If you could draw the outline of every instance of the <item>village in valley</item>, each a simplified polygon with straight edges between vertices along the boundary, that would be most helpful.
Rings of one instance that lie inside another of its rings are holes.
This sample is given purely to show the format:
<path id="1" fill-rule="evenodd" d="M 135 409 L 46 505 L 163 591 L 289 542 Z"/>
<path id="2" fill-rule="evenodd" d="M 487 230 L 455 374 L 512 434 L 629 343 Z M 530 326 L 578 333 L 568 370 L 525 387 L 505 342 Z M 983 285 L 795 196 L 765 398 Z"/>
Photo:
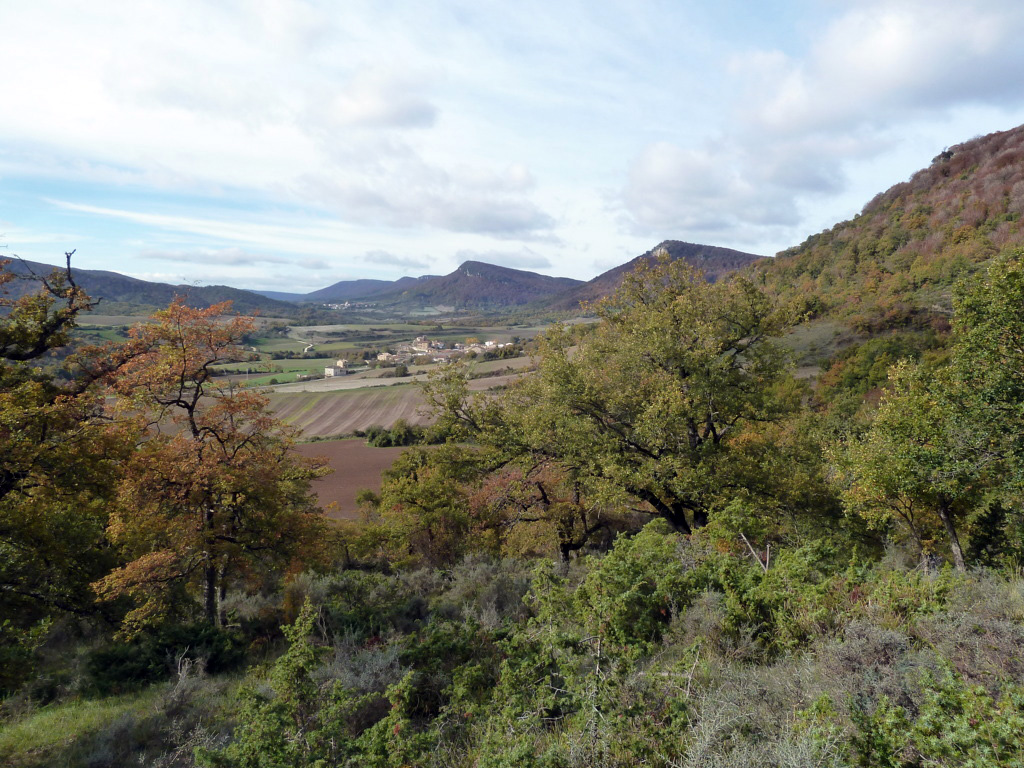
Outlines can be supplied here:
<path id="1" fill-rule="evenodd" d="M 432 363 L 443 363 L 464 357 L 470 358 L 514 346 L 511 342 L 505 343 L 489 340 L 482 342 L 469 340 L 465 343 L 456 342 L 449 344 L 439 340 L 432 340 L 426 336 L 418 336 L 412 343 L 398 345 L 395 352 L 382 352 L 377 355 L 377 360 L 382 363 L 402 364 L 431 362 Z"/>
<path id="2" fill-rule="evenodd" d="M 496 364 L 507 362 L 517 369 L 527 362 L 529 341 L 540 331 L 539 327 L 516 326 L 430 325 L 430 331 L 417 323 L 307 325 L 289 324 L 267 318 L 247 341 L 248 359 L 215 366 L 217 374 L 245 380 L 248 385 L 287 391 L 293 386 L 316 382 L 330 390 L 343 379 L 356 381 L 342 385 L 347 389 L 362 379 L 392 379 L 425 372 L 430 367 L 462 359 L 478 367 L 483 363 L 485 373 Z"/>
<path id="3" fill-rule="evenodd" d="M 397 345 L 394 351 L 382 351 L 376 354 L 375 363 L 382 367 L 414 364 L 423 365 L 448 362 L 463 358 L 473 358 L 512 348 L 516 355 L 519 351 L 514 343 L 489 340 L 483 342 L 473 341 L 465 343 L 455 342 L 450 344 L 439 340 L 432 340 L 426 336 L 419 336 L 410 343 Z M 349 359 L 339 358 L 334 364 L 324 366 L 323 378 L 343 376 L 360 371 L 368 370 L 372 363 L 354 364 Z M 298 381 L 316 378 L 315 374 L 298 377 Z"/>

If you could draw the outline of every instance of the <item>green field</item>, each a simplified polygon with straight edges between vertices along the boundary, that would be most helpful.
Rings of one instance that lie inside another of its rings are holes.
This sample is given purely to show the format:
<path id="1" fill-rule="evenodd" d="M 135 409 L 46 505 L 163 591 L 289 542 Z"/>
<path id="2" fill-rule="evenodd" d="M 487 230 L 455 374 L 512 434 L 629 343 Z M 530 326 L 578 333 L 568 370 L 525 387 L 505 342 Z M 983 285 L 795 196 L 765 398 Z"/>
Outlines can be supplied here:
<path id="1" fill-rule="evenodd" d="M 337 356 L 326 357 L 272 360 L 268 359 L 261 362 L 245 363 L 230 363 L 214 366 L 213 369 L 219 372 L 244 372 L 247 366 L 251 369 L 248 374 L 235 374 L 244 376 L 247 383 L 254 385 L 269 385 L 271 379 L 276 379 L 276 383 L 296 382 L 298 374 L 315 375 L 323 375 L 325 367 L 335 364 Z"/>
<path id="2" fill-rule="evenodd" d="M 112 325 L 108 326 L 94 325 L 84 325 L 76 329 L 76 335 L 83 337 L 92 343 L 105 342 L 119 342 L 124 341 L 127 337 L 127 326 L 121 325 Z"/>

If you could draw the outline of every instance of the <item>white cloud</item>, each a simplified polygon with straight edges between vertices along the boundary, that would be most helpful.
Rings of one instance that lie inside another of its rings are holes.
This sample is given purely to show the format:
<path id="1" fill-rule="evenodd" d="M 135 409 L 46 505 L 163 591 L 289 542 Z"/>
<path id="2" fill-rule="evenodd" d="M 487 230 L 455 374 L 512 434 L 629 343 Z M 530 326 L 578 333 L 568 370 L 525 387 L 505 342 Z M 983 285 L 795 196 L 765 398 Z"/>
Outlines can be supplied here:
<path id="1" fill-rule="evenodd" d="M 382 250 L 373 250 L 366 253 L 364 257 L 365 261 L 372 264 L 394 266 L 413 269 L 426 269 L 430 266 L 430 262 L 420 258 L 399 256 Z"/>
<path id="2" fill-rule="evenodd" d="M 427 84 L 427 78 L 410 72 L 393 69 L 375 68 L 356 72 L 344 88 L 334 93 L 324 93 L 322 99 L 311 105 L 310 114 L 320 122 L 324 122 L 329 126 L 354 126 L 366 128 L 422 128 L 432 126 L 437 118 L 438 108 L 420 94 Z"/>
<path id="3" fill-rule="evenodd" d="M 194 0 L 172 3 L 144 0 L 116 17 L 83 8 L 60 13 L 57 25 L 45 2 L 14 14 L 0 12 L 0 24 L 7 22 L 9 75 L 0 86 L 6 116 L 0 127 L 6 150 L 0 166 L 34 176 L 48 168 L 52 179 L 226 195 L 237 191 L 322 209 L 363 225 L 428 226 L 455 232 L 479 232 L 498 237 L 535 236 L 554 222 L 527 198 L 534 178 L 520 157 L 481 161 L 462 157 L 459 139 L 438 131 L 441 109 L 429 94 L 445 77 L 445 57 L 420 50 L 424 29 L 415 29 L 416 15 L 390 17 L 373 8 L 343 15 L 300 0 L 274 0 L 214 7 Z"/>
<path id="4" fill-rule="evenodd" d="M 255 245 L 274 251 L 334 257 L 344 246 L 358 241 L 358 235 L 351 226 L 332 221 L 315 220 L 298 223 L 256 223 L 240 218 L 201 218 L 190 216 L 161 214 L 110 208 L 55 200 L 48 202 L 63 209 L 140 224 L 172 232 L 187 233 L 213 239 L 241 242 Z"/>
<path id="5" fill-rule="evenodd" d="M 779 185 L 751 177 L 757 160 L 748 156 L 744 147 L 720 144 L 698 150 L 681 148 L 665 141 L 647 147 L 633 163 L 624 193 L 625 203 L 635 226 L 641 229 L 698 234 L 704 237 L 720 238 L 725 231 L 735 237 L 737 232 L 752 226 L 771 225 L 791 226 L 799 220 L 793 197 L 779 194 Z"/>
<path id="6" fill-rule="evenodd" d="M 550 259 L 528 248 L 524 248 L 519 251 L 488 251 L 480 252 L 468 250 L 459 250 L 455 256 L 460 263 L 467 261 L 477 261 L 523 270 L 548 269 L 552 267 Z"/>
<path id="7" fill-rule="evenodd" d="M 414 155 L 402 158 L 393 158 L 377 173 L 367 174 L 359 179 L 348 180 L 322 174 L 309 174 L 299 181 L 297 192 L 302 198 L 319 200 L 331 210 L 343 218 L 402 228 L 427 227 L 453 232 L 483 234 L 502 239 L 550 239 L 555 220 L 519 191 L 530 178 L 528 171 L 519 167 L 503 174 L 490 171 L 469 172 L 459 168 L 453 173 L 426 163 Z"/>
<path id="8" fill-rule="evenodd" d="M 146 259 L 195 264 L 226 266 L 251 266 L 257 264 L 284 264 L 297 266 L 304 269 L 317 270 L 328 269 L 328 263 L 321 259 L 295 259 L 279 256 L 253 253 L 240 248 L 204 249 L 189 251 L 174 251 L 144 250 L 139 253 L 140 257 Z"/>
<path id="9" fill-rule="evenodd" d="M 803 53 L 753 48 L 731 57 L 728 70 L 737 94 L 730 124 L 698 142 L 671 139 L 649 143 L 634 157 L 621 198 L 627 226 L 635 233 L 656 233 L 715 242 L 747 243 L 796 241 L 806 236 L 806 210 L 845 193 L 850 187 L 849 169 L 881 157 L 916 157 L 908 142 L 921 136 L 914 124 L 948 120 L 959 110 L 979 103 L 1024 108 L 1024 79 L 1007 74 L 1024 71 L 1024 6 L 1008 0 L 931 1 L 915 0 L 861 0 L 845 6 L 810 38 L 814 40 Z M 903 178 L 896 175 L 867 193 L 866 198 Z M 923 149 L 930 157 L 942 148 L 940 144 Z M 970 138 L 953 134 L 945 144 Z M 912 159 L 907 171 L 915 170 L 922 161 Z"/>
<path id="10" fill-rule="evenodd" d="M 1015 101 L 1024 99 L 1024 80 L 1014 75 L 1024 69 L 1024 5 L 1006 0 L 982 0 L 951 2 L 912 0 L 875 0 L 857 3 L 828 26 L 804 58 L 796 59 L 757 51 L 737 65 L 738 71 L 759 72 L 758 82 L 768 86 L 760 99 L 756 99 L 752 118 L 765 129 L 785 133 L 825 130 L 848 131 L 852 125 L 881 125 L 930 111 L 945 111 L 958 104 Z"/>

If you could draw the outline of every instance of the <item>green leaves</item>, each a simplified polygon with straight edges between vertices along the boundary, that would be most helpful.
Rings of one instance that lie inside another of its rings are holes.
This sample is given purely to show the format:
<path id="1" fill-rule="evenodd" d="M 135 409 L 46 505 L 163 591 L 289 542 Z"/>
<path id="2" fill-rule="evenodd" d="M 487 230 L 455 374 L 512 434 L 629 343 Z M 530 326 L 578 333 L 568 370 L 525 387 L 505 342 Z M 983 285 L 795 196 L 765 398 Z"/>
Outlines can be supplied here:
<path id="1" fill-rule="evenodd" d="M 957 334 L 954 364 L 957 375 L 964 383 L 970 394 L 967 402 L 978 426 L 1011 461 L 1018 488 L 1024 487 L 1024 355 L 1024 251 L 1019 250 L 994 258 L 987 272 L 972 283 L 963 285 L 956 296 L 954 328 Z"/>
<path id="2" fill-rule="evenodd" d="M 646 649 L 658 642 L 669 621 L 689 599 L 683 563 L 678 551 L 679 540 L 663 521 L 654 521 L 633 537 L 619 539 L 612 550 L 590 572 L 574 594 L 573 601 L 577 617 L 589 633 L 610 644 L 623 645 L 636 644 Z"/>
<path id="3" fill-rule="evenodd" d="M 307 600 L 293 625 L 282 628 L 289 643 L 288 649 L 274 664 L 270 677 L 272 690 L 269 694 L 253 689 L 245 690 L 240 725 L 230 746 L 218 751 L 198 750 L 197 764 L 215 768 L 315 768 L 339 765 L 356 752 L 353 740 L 356 735 L 350 725 L 354 715 L 376 696 L 355 696 L 336 683 L 318 684 L 312 676 L 325 649 L 313 642 L 316 610 Z"/>
<path id="4" fill-rule="evenodd" d="M 918 765 L 975 768 L 1024 765 L 1024 696 L 1018 687 L 1008 686 L 997 701 L 981 687 L 970 685 L 951 669 L 946 668 L 938 676 L 927 675 L 924 681 L 925 695 L 915 717 L 883 696 L 871 713 L 854 710 L 855 733 L 850 741 L 858 765 L 899 768 Z"/>
<path id="5" fill-rule="evenodd" d="M 684 533 L 703 524 L 729 479 L 721 458 L 733 448 L 735 436 L 749 423 L 780 419 L 797 404 L 792 399 L 781 397 L 778 385 L 788 377 L 784 353 L 770 338 L 781 331 L 788 319 L 758 288 L 741 278 L 709 285 L 684 262 L 660 262 L 655 267 L 643 266 L 626 278 L 618 292 L 597 306 L 604 323 L 573 348 L 564 335 L 554 334 L 542 348 L 538 375 L 525 380 L 500 402 L 505 420 L 519 425 L 525 448 L 550 456 L 578 475 L 597 494 L 616 490 L 643 503 Z"/>
<path id="6" fill-rule="evenodd" d="M 954 323 L 955 341 L 951 363 L 940 368 L 901 362 L 890 370 L 889 386 L 872 424 L 863 437 L 836 451 L 835 457 L 847 507 L 881 529 L 892 523 L 913 541 L 923 558 L 932 551 L 934 540 L 943 538 L 958 569 L 967 567 L 959 537 L 995 495 L 1018 500 L 1024 469 L 1024 352 L 1024 261 L 1020 252 L 1004 254 L 992 262 L 986 274 L 959 288 Z"/>
<path id="7" fill-rule="evenodd" d="M 0 614 L 8 623 L 2 633 L 11 637 L 11 648 L 31 649 L 27 640 L 52 616 L 67 612 L 83 614 L 93 609 L 89 583 L 112 565 L 110 551 L 101 545 L 117 461 L 125 455 L 128 444 L 104 417 L 104 401 L 91 388 L 93 376 L 82 374 L 60 383 L 57 356 L 68 342 L 78 314 L 94 305 L 74 284 L 69 270 L 35 278 L 40 291 L 14 300 L 0 294 L 0 440 Z M 16 679 L 30 671 L 27 653 L 0 659 L 0 690 L 6 674 Z M 4 268 L 7 262 L 0 262 L 0 290 L 18 278 Z"/>
<path id="8" fill-rule="evenodd" d="M 890 371 L 890 390 L 885 394 L 873 423 L 862 439 L 853 441 L 836 455 L 846 483 L 843 493 L 849 509 L 860 514 L 877 527 L 897 520 L 916 544 L 922 556 L 930 552 L 929 542 L 942 530 L 958 569 L 965 568 L 957 524 L 975 508 L 986 485 L 986 470 L 995 457 L 988 448 L 987 437 L 959 409 L 958 382 L 947 375 L 902 362 Z"/>

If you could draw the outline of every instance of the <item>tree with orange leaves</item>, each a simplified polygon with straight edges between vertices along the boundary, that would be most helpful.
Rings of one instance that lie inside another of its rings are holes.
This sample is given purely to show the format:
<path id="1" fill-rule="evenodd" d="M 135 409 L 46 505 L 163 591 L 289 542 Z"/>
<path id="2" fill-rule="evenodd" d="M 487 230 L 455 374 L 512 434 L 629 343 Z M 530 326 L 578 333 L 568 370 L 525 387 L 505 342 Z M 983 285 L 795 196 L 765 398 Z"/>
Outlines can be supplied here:
<path id="1" fill-rule="evenodd" d="M 266 396 L 216 378 L 214 366 L 244 356 L 237 342 L 253 327 L 250 318 L 223 318 L 230 301 L 203 309 L 190 309 L 180 297 L 146 324 L 134 329 L 129 343 L 136 350 L 112 385 L 124 408 L 138 419 L 138 448 L 125 464 L 107 534 L 129 561 L 96 583 L 96 590 L 107 600 L 128 595 L 136 605 L 124 620 L 127 633 L 164 618 L 192 601 L 180 598 L 197 592 L 206 620 L 222 624 L 226 619 L 223 602 L 228 585 L 259 575 L 262 570 L 287 562 L 317 537 L 321 519 L 308 483 L 324 471 L 321 463 L 304 459 L 292 452 L 293 434 L 270 413 Z"/>

